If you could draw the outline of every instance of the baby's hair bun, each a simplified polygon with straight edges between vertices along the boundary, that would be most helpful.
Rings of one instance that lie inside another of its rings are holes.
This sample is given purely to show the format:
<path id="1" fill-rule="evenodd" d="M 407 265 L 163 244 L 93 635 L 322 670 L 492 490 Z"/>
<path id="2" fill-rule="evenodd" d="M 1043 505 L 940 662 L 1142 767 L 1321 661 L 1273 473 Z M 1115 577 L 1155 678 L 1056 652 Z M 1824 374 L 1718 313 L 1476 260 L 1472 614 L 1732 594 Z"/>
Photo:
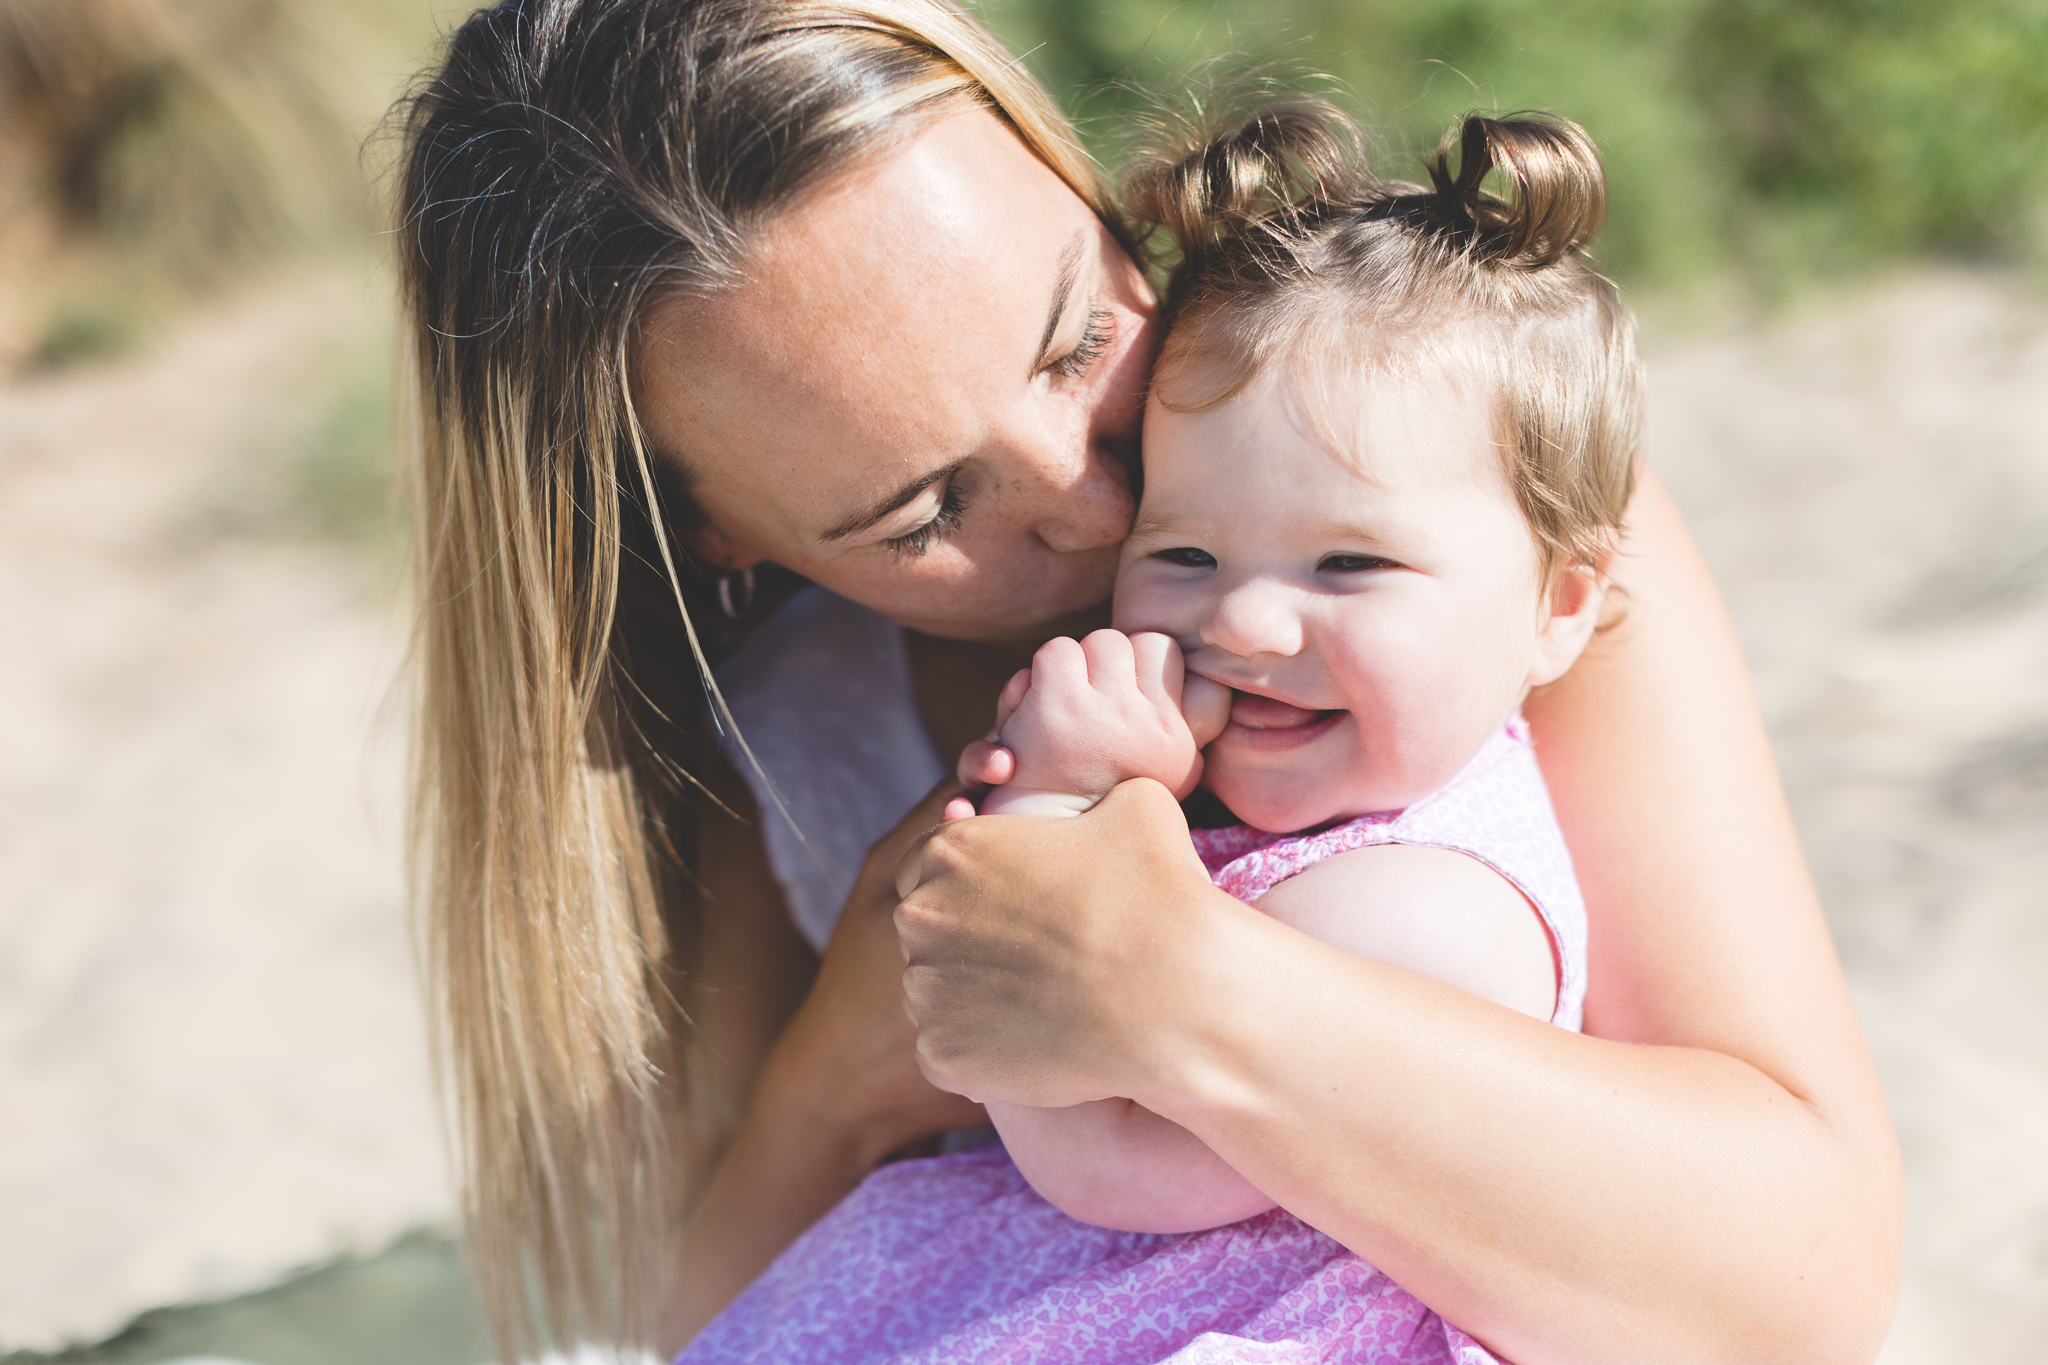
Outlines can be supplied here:
<path id="1" fill-rule="evenodd" d="M 1211 246 L 1293 220 L 1303 209 L 1354 198 L 1364 177 L 1361 139 L 1356 125 L 1328 103 L 1308 97 L 1295 97 L 1266 103 L 1230 123 L 1220 132 L 1205 136 L 1195 126 L 1173 128 L 1137 157 L 1125 185 L 1126 208 L 1143 234 L 1163 228 L 1183 261 L 1197 259 Z"/>
<path id="2" fill-rule="evenodd" d="M 1429 170 L 1441 217 L 1471 235 L 1471 250 L 1478 259 L 1529 269 L 1547 267 L 1590 243 L 1605 216 L 1606 194 L 1601 162 L 1588 134 L 1575 123 L 1543 113 L 1527 112 L 1498 117 L 1472 113 L 1445 137 Z M 1506 200 L 1483 190 L 1484 181 L 1496 170 L 1509 182 Z M 1451 175 L 1451 149 L 1458 143 L 1458 171 Z"/>

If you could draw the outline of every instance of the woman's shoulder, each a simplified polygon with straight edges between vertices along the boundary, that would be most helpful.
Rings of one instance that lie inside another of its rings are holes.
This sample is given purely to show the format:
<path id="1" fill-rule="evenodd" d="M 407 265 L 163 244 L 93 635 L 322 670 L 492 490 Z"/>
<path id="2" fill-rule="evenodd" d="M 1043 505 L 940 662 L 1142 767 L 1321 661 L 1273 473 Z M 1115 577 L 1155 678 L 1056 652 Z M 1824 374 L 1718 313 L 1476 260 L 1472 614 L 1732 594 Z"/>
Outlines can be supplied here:
<path id="1" fill-rule="evenodd" d="M 823 944 L 870 846 L 943 776 L 945 766 L 917 710 L 901 628 L 870 610 L 816 586 L 787 599 L 713 671 L 738 732 L 720 737 L 726 753 L 755 792 L 770 860 L 798 926 L 815 945 Z"/>
<path id="2" fill-rule="evenodd" d="M 901 629 L 867 608 L 814 585 L 799 590 L 758 623 L 713 671 L 736 710 L 743 700 L 755 706 L 759 699 L 801 693 L 870 681 L 890 684 L 902 670 Z"/>

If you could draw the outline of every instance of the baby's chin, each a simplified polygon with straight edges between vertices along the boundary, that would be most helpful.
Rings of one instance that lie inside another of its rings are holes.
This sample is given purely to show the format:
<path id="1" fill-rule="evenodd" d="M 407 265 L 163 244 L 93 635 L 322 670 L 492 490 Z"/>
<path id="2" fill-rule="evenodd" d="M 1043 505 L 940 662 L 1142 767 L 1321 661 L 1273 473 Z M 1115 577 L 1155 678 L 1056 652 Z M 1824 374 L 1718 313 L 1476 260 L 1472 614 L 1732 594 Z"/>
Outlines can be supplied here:
<path id="1" fill-rule="evenodd" d="M 1303 801 L 1299 791 L 1290 792 L 1275 790 L 1271 781 L 1236 782 L 1212 773 L 1204 783 L 1240 823 L 1268 833 L 1289 834 L 1325 826 L 1346 817 L 1328 802 Z"/>
<path id="2" fill-rule="evenodd" d="M 1403 793 L 1377 791 L 1370 787 L 1339 792 L 1313 790 L 1314 778 L 1269 770 L 1239 773 L 1212 764 L 1204 774 L 1204 784 L 1240 823 L 1267 833 L 1292 834 L 1329 827 L 1363 815 L 1398 809 L 1410 802 Z"/>

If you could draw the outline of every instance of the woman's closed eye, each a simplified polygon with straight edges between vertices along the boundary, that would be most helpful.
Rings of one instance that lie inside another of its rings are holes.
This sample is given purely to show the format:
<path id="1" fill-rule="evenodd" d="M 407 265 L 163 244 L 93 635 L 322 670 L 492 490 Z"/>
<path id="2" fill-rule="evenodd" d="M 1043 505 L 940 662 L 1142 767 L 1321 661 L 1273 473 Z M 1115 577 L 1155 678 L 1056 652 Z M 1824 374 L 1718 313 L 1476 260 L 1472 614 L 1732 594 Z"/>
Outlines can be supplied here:
<path id="1" fill-rule="evenodd" d="M 1114 315 L 1106 308 L 1097 306 L 1090 309 L 1082 337 L 1073 348 L 1050 362 L 1047 368 L 1068 379 L 1083 378 L 1106 351 L 1114 335 Z"/>
<path id="2" fill-rule="evenodd" d="M 885 539 L 881 543 L 897 560 L 923 556 L 949 533 L 960 528 L 967 498 L 955 478 L 949 478 L 942 488 L 938 505 L 929 518 L 915 528 L 898 536 Z"/>

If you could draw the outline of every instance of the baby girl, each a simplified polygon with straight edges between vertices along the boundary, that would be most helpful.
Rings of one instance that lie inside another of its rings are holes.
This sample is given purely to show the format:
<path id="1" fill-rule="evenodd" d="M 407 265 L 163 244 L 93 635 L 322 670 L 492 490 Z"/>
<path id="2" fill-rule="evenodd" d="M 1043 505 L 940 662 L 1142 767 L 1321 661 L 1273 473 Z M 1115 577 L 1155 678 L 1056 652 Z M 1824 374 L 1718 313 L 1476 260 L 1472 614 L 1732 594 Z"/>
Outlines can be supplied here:
<path id="1" fill-rule="evenodd" d="M 1185 797 L 1200 781 L 1242 824 L 1194 833 L 1217 885 L 1316 939 L 1572 1029 L 1578 1027 L 1585 961 L 1584 909 L 1518 707 L 1530 691 L 1562 676 L 1595 633 L 1637 452 L 1640 376 L 1631 322 L 1610 285 L 1579 256 L 1604 211 L 1601 169 L 1587 136 L 1573 124 L 1537 116 L 1466 119 L 1456 175 L 1441 154 L 1428 188 L 1371 179 L 1334 122 L 1303 106 L 1277 108 L 1138 180 L 1139 205 L 1180 250 L 1165 303 L 1169 325 L 1145 419 L 1143 502 L 1120 565 L 1112 630 L 1047 643 L 1003 693 L 995 733 L 962 757 L 962 777 L 991 786 L 981 813 L 1077 814 L 1126 778 L 1154 778 Z M 1082 1221 L 1136 1232 L 1182 1232 L 1236 1222 L 1273 1203 L 1185 1130 L 1125 1099 L 1055 1110 L 989 1105 L 1013 1161 L 1046 1199 Z"/>

